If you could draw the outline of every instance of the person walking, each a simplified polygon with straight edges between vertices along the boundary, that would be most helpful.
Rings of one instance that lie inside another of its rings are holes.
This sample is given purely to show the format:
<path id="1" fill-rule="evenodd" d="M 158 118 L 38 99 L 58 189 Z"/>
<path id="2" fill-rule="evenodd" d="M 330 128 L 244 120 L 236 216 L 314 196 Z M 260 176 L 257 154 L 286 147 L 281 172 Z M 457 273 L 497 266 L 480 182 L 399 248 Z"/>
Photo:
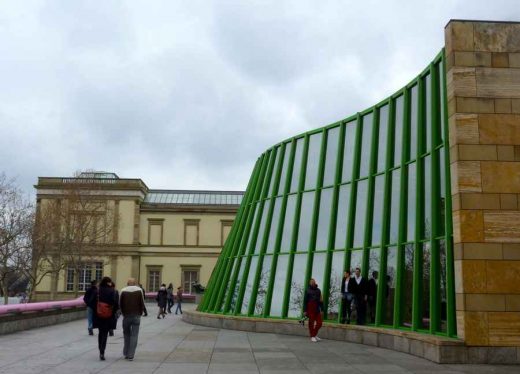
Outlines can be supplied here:
<path id="1" fill-rule="evenodd" d="M 182 287 L 179 287 L 178 286 L 176 295 L 177 299 L 177 306 L 175 312 L 176 316 L 177 315 L 179 311 L 181 315 L 182 313 L 182 300 L 183 298 Z"/>
<path id="2" fill-rule="evenodd" d="M 138 287 L 142 290 L 142 292 L 145 302 L 144 308 L 144 312 L 143 316 L 146 317 L 148 316 L 148 313 L 146 307 L 146 293 L 144 288 L 141 283 L 140 285 L 139 283 Z"/>
<path id="3" fill-rule="evenodd" d="M 157 314 L 157 319 L 160 319 L 161 315 L 164 320 L 166 314 L 165 309 L 166 309 L 167 301 L 167 296 L 166 285 L 162 284 L 157 294 L 156 299 L 159 309 L 158 316 Z"/>
<path id="4" fill-rule="evenodd" d="M 123 330 L 124 340 L 123 355 L 126 360 L 133 361 L 137 345 L 140 325 L 140 319 L 145 311 L 144 295 L 140 287 L 136 286 L 136 280 L 133 278 L 129 278 L 127 282 L 127 286 L 121 290 L 120 304 L 121 312 L 123 316 Z"/>
<path id="5" fill-rule="evenodd" d="M 173 285 L 174 284 L 170 283 L 167 289 L 167 310 L 170 315 L 172 313 L 171 308 L 173 307 L 174 303 L 173 289 Z"/>
<path id="6" fill-rule="evenodd" d="M 355 292 L 356 302 L 357 322 L 356 320 L 357 325 L 364 325 L 366 319 L 367 297 L 368 299 L 367 291 L 368 287 L 367 285 L 367 281 L 361 276 L 361 272 L 360 268 L 355 268 L 355 275 L 354 279 L 356 283 Z"/>
<path id="7" fill-rule="evenodd" d="M 92 294 L 91 300 L 95 308 L 96 313 L 94 315 L 93 328 L 97 328 L 99 330 L 98 337 L 98 345 L 100 356 L 100 360 L 105 360 L 105 353 L 109 331 L 115 329 L 117 320 L 116 313 L 119 308 L 118 294 L 111 285 L 112 281 L 110 277 L 104 277 L 101 281 L 98 289 L 95 290 Z"/>
<path id="8" fill-rule="evenodd" d="M 368 314 L 370 318 L 370 323 L 375 323 L 376 309 L 377 294 L 378 280 L 378 272 L 373 270 L 372 274 L 372 278 L 369 279 L 367 285 L 367 296 L 368 310 Z"/>
<path id="9" fill-rule="evenodd" d="M 117 321 L 120 315 L 120 310 L 117 310 L 115 313 L 115 319 L 113 327 L 109 331 L 109 336 L 114 336 L 114 329 L 116 329 L 117 325 Z M 115 291 L 117 299 L 119 299 L 119 295 L 117 290 L 115 288 L 115 284 L 112 282 L 110 282 L 109 285 Z"/>
<path id="10" fill-rule="evenodd" d="M 345 271 L 344 274 L 341 285 L 341 292 L 343 301 L 342 305 L 341 314 L 341 323 L 345 323 L 350 324 L 351 314 L 352 302 L 354 298 L 355 290 L 356 283 L 351 277 L 350 271 Z"/>
<path id="11" fill-rule="evenodd" d="M 86 305 L 87 315 L 87 322 L 88 333 L 91 337 L 94 335 L 93 330 L 93 322 L 95 310 L 95 305 L 92 299 L 92 295 L 97 289 L 97 280 L 91 280 L 89 289 L 87 289 L 84 295 L 83 300 Z"/>
<path id="12" fill-rule="evenodd" d="M 322 318 L 321 314 L 322 308 L 322 298 L 321 291 L 313 278 L 311 278 L 309 282 L 309 286 L 305 293 L 304 298 L 303 304 L 304 310 L 304 315 L 308 317 L 309 321 L 308 326 L 311 339 L 312 342 L 316 342 L 321 340 L 317 335 L 322 325 Z"/>

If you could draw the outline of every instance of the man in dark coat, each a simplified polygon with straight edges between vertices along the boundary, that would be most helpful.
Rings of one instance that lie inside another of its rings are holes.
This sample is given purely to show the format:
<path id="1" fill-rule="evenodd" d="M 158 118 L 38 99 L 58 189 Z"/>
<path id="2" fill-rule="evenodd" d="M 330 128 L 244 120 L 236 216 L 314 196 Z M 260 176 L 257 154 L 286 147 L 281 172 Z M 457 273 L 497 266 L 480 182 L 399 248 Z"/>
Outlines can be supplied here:
<path id="1" fill-rule="evenodd" d="M 377 287 L 378 272 L 373 270 L 372 274 L 372 278 L 370 278 L 368 282 L 367 287 L 368 304 L 370 321 L 375 324 L 376 305 L 377 295 Z"/>
<path id="2" fill-rule="evenodd" d="M 345 271 L 344 274 L 341 285 L 341 292 L 343 301 L 342 305 L 341 316 L 341 323 L 345 323 L 350 324 L 352 302 L 354 299 L 356 282 L 351 277 L 350 271 Z"/>
<path id="3" fill-rule="evenodd" d="M 93 322 L 95 311 L 95 304 L 92 303 L 92 295 L 97 289 L 97 280 L 93 280 L 92 279 L 90 288 L 86 290 L 86 291 L 83 298 L 84 301 L 87 306 L 87 311 L 88 331 L 89 335 L 94 335 L 93 332 Z"/>
<path id="4" fill-rule="evenodd" d="M 355 290 L 356 303 L 357 321 L 357 325 L 364 325 L 366 318 L 366 313 L 368 294 L 367 296 L 368 290 L 367 292 L 368 287 L 366 279 L 361 276 L 361 272 L 360 268 L 355 268 L 355 275 L 354 279 L 356 283 Z"/>
<path id="5" fill-rule="evenodd" d="M 162 284 L 157 294 L 156 299 L 159 310 L 158 314 L 157 319 L 163 318 L 164 319 L 166 315 L 167 298 L 167 294 L 166 285 Z"/>
<path id="6" fill-rule="evenodd" d="M 100 360 L 105 360 L 105 352 L 109 331 L 116 329 L 117 319 L 117 312 L 119 309 L 119 296 L 117 291 L 112 286 L 112 280 L 108 277 L 104 277 L 101 281 L 98 289 L 93 292 L 90 302 L 95 305 L 94 310 L 95 310 L 93 327 L 99 329 L 98 340 L 98 346 L 100 354 Z M 107 304 L 111 307 L 111 316 L 104 318 L 98 314 L 98 304 L 102 303 Z"/>

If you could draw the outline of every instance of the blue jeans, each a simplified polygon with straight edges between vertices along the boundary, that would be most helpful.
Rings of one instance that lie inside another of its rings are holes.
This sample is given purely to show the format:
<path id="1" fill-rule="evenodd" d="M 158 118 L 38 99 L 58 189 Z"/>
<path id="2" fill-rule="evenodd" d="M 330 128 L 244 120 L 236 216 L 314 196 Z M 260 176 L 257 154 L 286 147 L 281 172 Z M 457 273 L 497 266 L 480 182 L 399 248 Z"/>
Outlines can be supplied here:
<path id="1" fill-rule="evenodd" d="M 92 330 L 93 328 L 93 324 L 94 312 L 93 308 L 89 307 L 87 307 L 87 316 L 88 326 L 88 330 Z"/>
<path id="2" fill-rule="evenodd" d="M 182 309 L 180 300 L 179 302 L 178 300 L 176 309 L 175 314 L 178 314 L 179 310 L 182 315 Z"/>
<path id="3" fill-rule="evenodd" d="M 123 353 L 124 357 L 134 358 L 136 348 L 138 341 L 138 337 L 140 325 L 140 316 L 136 315 L 129 315 L 123 317 L 123 326 L 124 342 Z"/>

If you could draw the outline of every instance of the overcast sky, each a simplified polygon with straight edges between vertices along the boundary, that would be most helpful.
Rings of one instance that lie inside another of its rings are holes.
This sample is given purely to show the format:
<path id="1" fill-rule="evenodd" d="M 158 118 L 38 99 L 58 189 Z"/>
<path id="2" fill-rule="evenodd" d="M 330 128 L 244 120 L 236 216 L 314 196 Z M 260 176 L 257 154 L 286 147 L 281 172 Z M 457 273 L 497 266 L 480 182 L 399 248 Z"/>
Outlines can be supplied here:
<path id="1" fill-rule="evenodd" d="M 178 189 L 245 189 L 256 158 L 268 147 L 293 135 L 334 122 L 364 109 L 391 94 L 417 75 L 444 46 L 444 27 L 450 19 L 520 20 L 520 7 L 518 1 L 337 1 L 117 1 L 0 1 L 0 171 L 16 178 L 23 189 L 30 193 L 39 176 L 68 176 L 81 169 L 113 171 L 121 177 L 142 179 L 151 188 Z"/>

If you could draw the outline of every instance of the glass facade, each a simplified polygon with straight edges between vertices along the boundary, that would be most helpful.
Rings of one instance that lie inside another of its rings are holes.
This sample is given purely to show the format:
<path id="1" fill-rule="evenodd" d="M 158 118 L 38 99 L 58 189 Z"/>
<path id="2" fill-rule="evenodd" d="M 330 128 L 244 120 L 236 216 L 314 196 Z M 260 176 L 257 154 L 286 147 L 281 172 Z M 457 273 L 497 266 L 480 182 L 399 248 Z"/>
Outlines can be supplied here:
<path id="1" fill-rule="evenodd" d="M 377 297 L 367 322 L 374 326 L 456 336 L 453 272 L 453 255 L 451 213 L 446 210 L 449 188 L 447 131 L 444 62 L 443 51 L 423 72 L 405 87 L 377 105 L 344 120 L 290 139 L 271 148 L 259 157 L 236 220 L 198 310 L 206 312 L 269 318 L 301 318 L 304 292 L 311 277 L 316 280 L 323 293 L 325 320 L 339 323 L 342 300 L 340 290 L 343 271 L 360 267 L 364 277 L 377 279 Z"/>

